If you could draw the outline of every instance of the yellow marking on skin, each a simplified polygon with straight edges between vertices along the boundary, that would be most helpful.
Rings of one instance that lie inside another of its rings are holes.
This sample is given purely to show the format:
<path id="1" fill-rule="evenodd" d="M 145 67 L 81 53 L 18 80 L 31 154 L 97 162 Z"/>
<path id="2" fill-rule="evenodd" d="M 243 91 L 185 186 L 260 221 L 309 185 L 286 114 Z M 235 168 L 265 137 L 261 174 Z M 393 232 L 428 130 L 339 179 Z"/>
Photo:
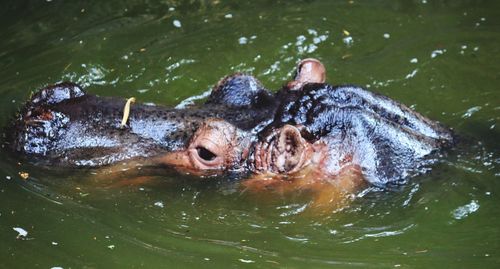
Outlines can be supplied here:
<path id="1" fill-rule="evenodd" d="M 122 120 L 120 126 L 121 128 L 125 127 L 126 124 L 128 120 L 130 112 L 130 107 L 132 102 L 133 103 L 137 100 L 133 97 L 132 97 L 128 99 L 124 107 L 124 110 Z"/>

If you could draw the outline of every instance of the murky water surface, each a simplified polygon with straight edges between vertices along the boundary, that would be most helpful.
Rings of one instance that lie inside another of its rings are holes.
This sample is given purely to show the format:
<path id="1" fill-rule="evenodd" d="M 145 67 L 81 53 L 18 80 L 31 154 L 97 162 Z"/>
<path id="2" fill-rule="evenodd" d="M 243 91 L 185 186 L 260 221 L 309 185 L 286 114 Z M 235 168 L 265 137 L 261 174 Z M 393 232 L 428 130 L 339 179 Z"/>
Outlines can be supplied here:
<path id="1" fill-rule="evenodd" d="M 452 127 L 460 137 L 460 144 L 428 173 L 395 190 L 369 190 L 340 212 L 316 216 L 303 211 L 309 197 L 250 196 L 240 193 L 237 181 L 195 181 L 174 176 L 156 178 L 146 183 L 128 184 L 128 177 L 121 180 L 95 179 L 90 171 L 59 172 L 30 166 L 3 152 L 0 162 L 0 267 L 7 268 L 201 268 L 394 268 L 497 268 L 500 263 L 500 131 L 500 1 L 359 1 L 88 1 L 3 1 L 0 11 L 0 124 L 4 127 L 32 91 L 52 83 L 65 80 L 81 83 L 93 94 L 128 97 L 134 96 L 141 101 L 174 106 L 188 97 L 204 94 L 222 76 L 235 72 L 247 72 L 257 76 L 269 89 L 277 89 L 288 80 L 297 61 L 305 57 L 317 57 L 326 64 L 329 82 L 358 84 L 407 104 L 427 116 Z M 24 239 L 16 239 L 19 233 L 28 232 Z M 27 181 L 18 172 L 29 173 Z"/>

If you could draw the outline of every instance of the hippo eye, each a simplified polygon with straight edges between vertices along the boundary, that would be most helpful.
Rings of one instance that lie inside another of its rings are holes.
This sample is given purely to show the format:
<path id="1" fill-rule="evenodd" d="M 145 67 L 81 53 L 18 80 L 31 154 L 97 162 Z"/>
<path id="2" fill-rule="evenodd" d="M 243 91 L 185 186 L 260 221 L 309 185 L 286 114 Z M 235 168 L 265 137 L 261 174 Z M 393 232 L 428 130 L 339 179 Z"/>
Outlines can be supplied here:
<path id="1" fill-rule="evenodd" d="M 214 153 L 203 147 L 196 147 L 197 152 L 199 157 L 203 159 L 203 160 L 210 161 L 214 160 L 214 159 L 218 156 L 214 154 Z"/>

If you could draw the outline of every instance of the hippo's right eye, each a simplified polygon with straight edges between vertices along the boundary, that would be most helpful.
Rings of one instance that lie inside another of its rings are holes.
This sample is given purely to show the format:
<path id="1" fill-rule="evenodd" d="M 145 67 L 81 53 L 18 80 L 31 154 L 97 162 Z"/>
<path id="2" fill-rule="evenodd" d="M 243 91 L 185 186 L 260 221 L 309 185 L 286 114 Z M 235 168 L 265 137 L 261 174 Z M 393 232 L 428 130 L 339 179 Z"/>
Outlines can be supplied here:
<path id="1" fill-rule="evenodd" d="M 199 157 L 206 161 L 212 161 L 218 156 L 212 152 L 204 147 L 196 147 L 196 150 Z"/>

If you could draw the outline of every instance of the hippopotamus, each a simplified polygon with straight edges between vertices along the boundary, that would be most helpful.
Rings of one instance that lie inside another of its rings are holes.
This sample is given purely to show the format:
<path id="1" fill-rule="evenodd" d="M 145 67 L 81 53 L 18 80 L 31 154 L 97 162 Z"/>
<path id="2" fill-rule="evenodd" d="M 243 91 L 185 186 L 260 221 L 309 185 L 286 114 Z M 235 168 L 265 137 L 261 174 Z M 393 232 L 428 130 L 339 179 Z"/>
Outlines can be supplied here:
<path id="1" fill-rule="evenodd" d="M 453 136 L 451 130 L 434 121 L 428 119 L 407 107 L 382 95 L 371 92 L 356 86 L 334 86 L 322 83 L 307 83 L 298 90 L 288 91 L 276 110 L 272 120 L 255 135 L 221 119 L 210 119 L 204 122 L 194 134 L 185 150 L 171 152 L 163 157 L 163 162 L 175 166 L 177 170 L 215 175 L 231 171 L 250 171 L 254 173 L 291 176 L 305 171 L 312 172 L 315 178 L 332 179 L 345 172 L 361 174 L 363 179 L 376 186 L 383 186 L 389 183 L 397 183 L 421 171 L 432 159 L 432 154 L 453 144 Z"/>
<path id="2" fill-rule="evenodd" d="M 194 133 L 207 119 L 214 118 L 221 119 L 242 130 L 251 132 L 256 128 L 271 120 L 277 108 L 280 97 L 271 93 L 255 77 L 237 72 L 220 80 L 214 87 L 204 105 L 178 109 L 149 104 L 128 104 L 124 98 L 110 97 L 101 97 L 86 93 L 80 86 L 73 83 L 65 82 L 46 87 L 34 93 L 22 109 L 7 131 L 7 142 L 12 150 L 25 156 L 37 164 L 64 167 L 98 167 L 141 158 L 143 162 L 155 164 L 156 157 L 162 156 L 166 153 L 186 148 Z M 303 84 L 309 81 L 324 82 L 324 77 L 314 77 L 324 72 L 309 73 L 312 65 L 320 65 L 315 59 L 301 61 L 298 66 L 301 71 L 297 73 L 292 83 L 296 85 Z M 126 120 L 123 114 L 129 114 Z"/>
<path id="3" fill-rule="evenodd" d="M 325 182 L 350 193 L 365 183 L 381 187 L 402 181 L 421 172 L 431 163 L 436 153 L 454 143 L 452 130 L 425 117 L 404 105 L 387 97 L 353 85 L 334 86 L 326 83 L 326 72 L 322 63 L 314 58 L 299 62 L 294 79 L 273 94 L 252 76 L 237 74 L 222 79 L 215 87 L 205 103 L 201 106 L 179 109 L 142 104 L 132 105 L 127 123 L 120 124 L 125 100 L 121 98 L 103 97 L 88 94 L 75 84 L 63 83 L 43 89 L 35 94 L 25 106 L 14 123 L 11 148 L 15 151 L 51 164 L 66 166 L 102 166 L 137 159 L 150 165 L 170 167 L 181 173 L 207 177 L 231 174 L 247 179 L 243 185 L 255 189 L 269 189 L 278 186 L 312 186 L 314 182 Z M 332 189 L 320 185 L 321 192 Z"/>

